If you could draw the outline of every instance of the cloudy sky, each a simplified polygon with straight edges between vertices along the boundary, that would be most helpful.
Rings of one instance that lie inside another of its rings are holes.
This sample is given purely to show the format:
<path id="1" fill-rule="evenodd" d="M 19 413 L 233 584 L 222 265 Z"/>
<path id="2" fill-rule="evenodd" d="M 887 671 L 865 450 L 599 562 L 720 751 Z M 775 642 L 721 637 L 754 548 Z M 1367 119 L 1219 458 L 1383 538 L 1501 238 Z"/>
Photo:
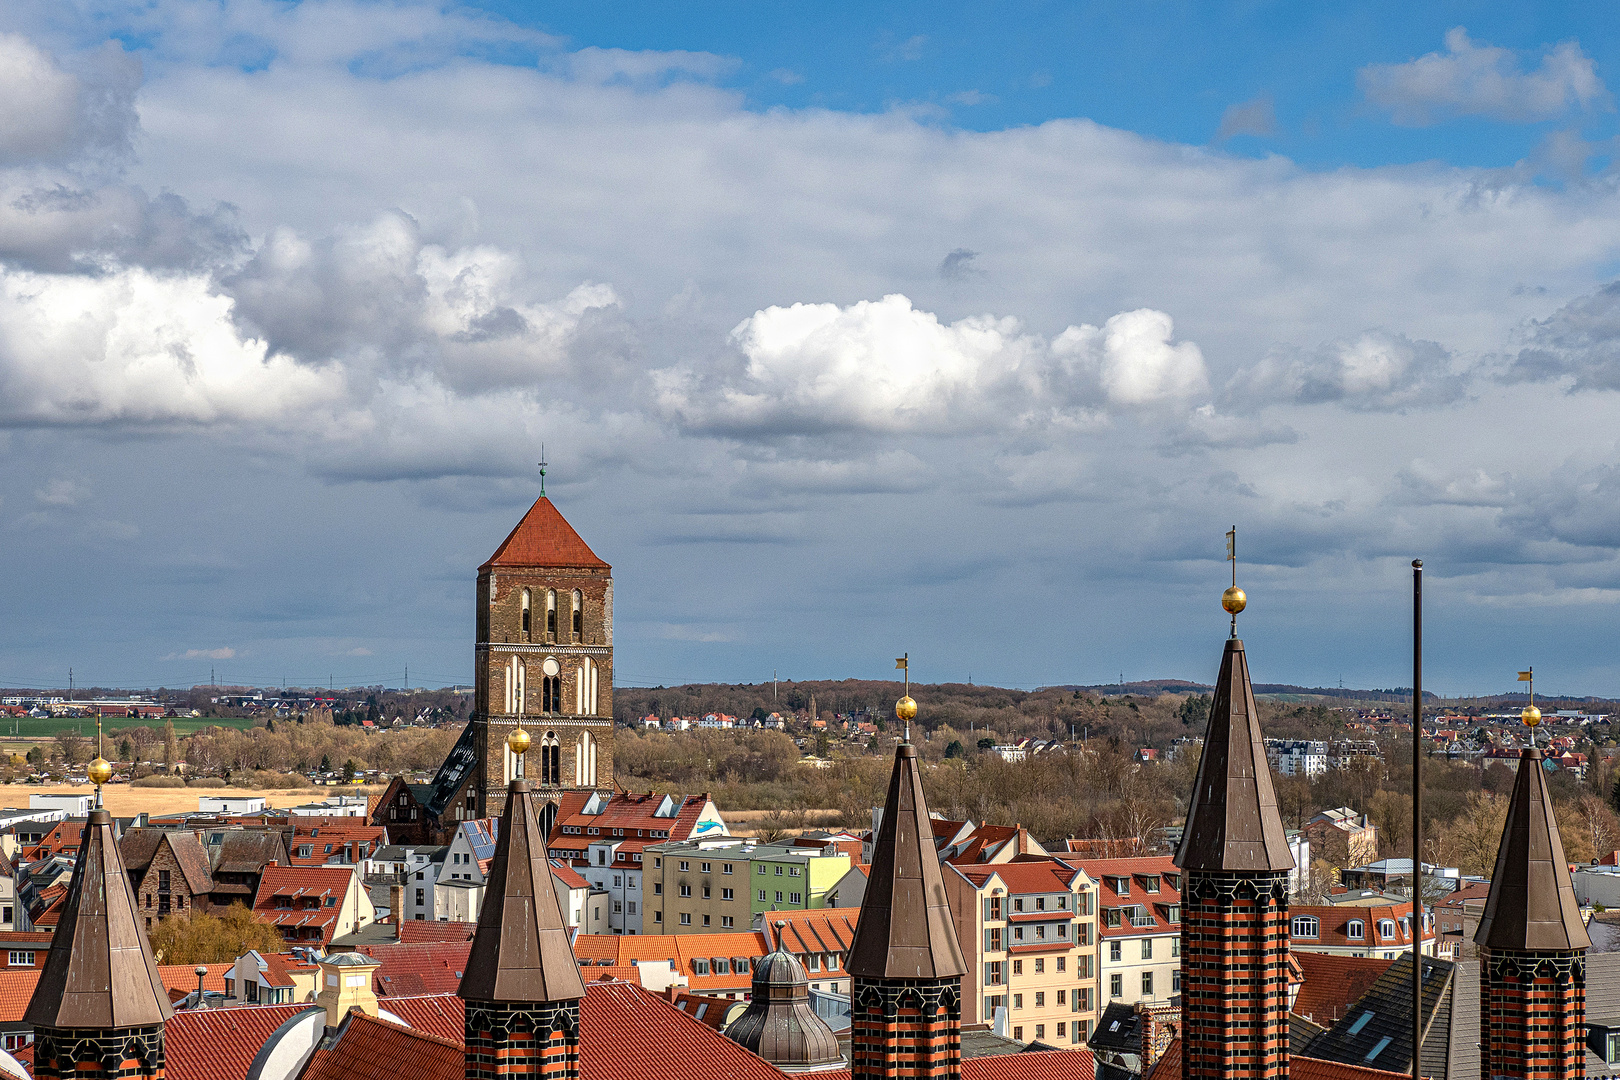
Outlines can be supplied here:
<path id="1" fill-rule="evenodd" d="M 543 441 L 554 501 L 615 570 L 621 683 L 881 676 L 908 650 L 918 678 L 1023 685 L 1213 675 L 1224 630 L 1224 531 L 1235 523 L 1250 608 L 1240 623 L 1259 680 L 1380 687 L 1409 684 L 1409 560 L 1427 564 L 1427 685 L 1452 694 L 1499 691 L 1532 662 L 1549 690 L 1620 694 L 1620 397 L 1620 36 L 1616 13 L 1590 5 L 1366 4 L 1349 13 L 1279 3 L 1108 5 L 487 4 L 153 0 L 142 5 L 13 0 L 0 20 L 0 686 L 125 685 L 376 683 L 470 681 L 473 574 L 535 497 Z"/>

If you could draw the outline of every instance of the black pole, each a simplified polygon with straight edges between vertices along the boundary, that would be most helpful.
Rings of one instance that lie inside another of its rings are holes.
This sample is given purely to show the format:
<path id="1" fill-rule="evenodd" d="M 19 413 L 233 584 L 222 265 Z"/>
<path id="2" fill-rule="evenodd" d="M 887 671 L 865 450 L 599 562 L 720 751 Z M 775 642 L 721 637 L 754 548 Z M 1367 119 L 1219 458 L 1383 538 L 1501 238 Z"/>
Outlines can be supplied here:
<path id="1" fill-rule="evenodd" d="M 1421 837 L 1422 833 L 1421 803 L 1422 798 L 1422 560 L 1413 560 L 1413 864 L 1413 912 L 1412 925 L 1414 972 L 1413 1003 L 1413 1047 L 1412 1070 L 1413 1080 L 1422 1080 L 1421 1065 L 1421 1048 L 1423 1032 L 1423 1006 L 1421 952 L 1423 929 Z"/>

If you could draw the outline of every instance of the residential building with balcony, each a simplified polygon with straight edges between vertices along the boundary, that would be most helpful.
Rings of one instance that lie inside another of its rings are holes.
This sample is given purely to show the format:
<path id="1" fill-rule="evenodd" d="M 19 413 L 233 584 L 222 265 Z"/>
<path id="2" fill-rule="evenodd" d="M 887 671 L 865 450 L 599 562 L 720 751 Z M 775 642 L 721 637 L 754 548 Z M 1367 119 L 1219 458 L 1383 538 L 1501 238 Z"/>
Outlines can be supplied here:
<path id="1" fill-rule="evenodd" d="M 1039 1041 L 1052 1045 L 1083 1045 L 1095 1025 L 1098 1013 L 1096 949 L 1097 884 L 1082 870 L 1068 862 L 1052 858 L 1028 857 L 1005 863 L 972 865 L 945 864 L 942 869 L 947 897 L 968 970 L 962 981 L 962 1024 L 993 1023 L 999 1010 L 1006 1009 L 1009 1034 L 1021 1042 Z"/>
<path id="2" fill-rule="evenodd" d="M 1162 1004 L 1180 993 L 1181 897 L 1182 875 L 1170 856 L 1138 858 L 1082 860 L 1076 864 L 1098 883 L 1098 951 L 1099 990 L 1103 1007 L 1112 1002 Z"/>

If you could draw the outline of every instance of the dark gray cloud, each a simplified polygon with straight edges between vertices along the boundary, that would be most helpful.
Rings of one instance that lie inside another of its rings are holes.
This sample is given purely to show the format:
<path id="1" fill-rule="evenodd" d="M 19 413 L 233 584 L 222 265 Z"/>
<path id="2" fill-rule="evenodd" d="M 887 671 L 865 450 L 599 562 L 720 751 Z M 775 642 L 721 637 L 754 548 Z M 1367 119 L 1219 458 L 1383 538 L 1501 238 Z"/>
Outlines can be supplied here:
<path id="1" fill-rule="evenodd" d="M 1236 405 L 1250 405 L 1280 402 L 1303 405 L 1330 403 L 1357 410 L 1390 410 L 1451 404 L 1466 396 L 1470 375 L 1445 347 L 1435 342 L 1412 339 L 1403 334 L 1373 329 L 1351 340 L 1324 344 L 1311 351 L 1278 347 L 1256 364 L 1239 371 L 1225 387 L 1224 397 Z"/>
<path id="2" fill-rule="evenodd" d="M 1573 390 L 1610 390 L 1620 388 L 1620 281 L 1610 283 L 1598 291 L 1570 302 L 1545 319 L 1531 323 L 1525 333 L 1526 343 L 1510 361 L 1504 377 L 1513 382 L 1570 379 Z"/>

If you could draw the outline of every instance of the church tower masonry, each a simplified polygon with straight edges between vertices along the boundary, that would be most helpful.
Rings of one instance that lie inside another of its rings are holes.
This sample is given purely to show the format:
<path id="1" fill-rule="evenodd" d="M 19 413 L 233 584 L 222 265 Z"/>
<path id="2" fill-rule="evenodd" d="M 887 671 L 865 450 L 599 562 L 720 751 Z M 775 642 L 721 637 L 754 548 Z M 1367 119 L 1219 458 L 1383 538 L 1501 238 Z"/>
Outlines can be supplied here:
<path id="1" fill-rule="evenodd" d="M 1271 780 L 1242 641 L 1234 637 L 1226 642 L 1184 836 L 1174 862 L 1185 871 L 1181 931 L 1183 1071 L 1184 1080 L 1285 1080 L 1289 1074 L 1288 969 L 1288 873 L 1293 867 Z"/>
<path id="2" fill-rule="evenodd" d="M 477 574 L 475 706 L 470 724 L 476 726 L 477 766 L 465 792 L 467 817 L 501 816 L 509 781 L 523 777 L 539 802 L 554 802 L 565 791 L 611 787 L 613 761 L 612 568 L 592 551 L 543 494 Z M 521 724 L 533 737 L 528 754 L 514 755 L 505 740 Z"/>

